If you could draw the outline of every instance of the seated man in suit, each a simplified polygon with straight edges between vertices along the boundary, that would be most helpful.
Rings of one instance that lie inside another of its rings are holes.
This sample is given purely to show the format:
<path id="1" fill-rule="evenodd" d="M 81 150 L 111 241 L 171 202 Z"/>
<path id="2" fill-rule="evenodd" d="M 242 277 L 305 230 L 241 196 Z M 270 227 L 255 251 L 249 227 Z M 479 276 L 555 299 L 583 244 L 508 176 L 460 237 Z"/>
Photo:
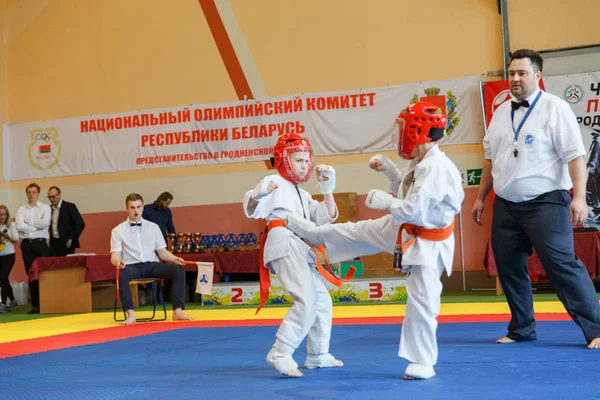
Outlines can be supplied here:
<path id="1" fill-rule="evenodd" d="M 119 279 L 119 292 L 123 308 L 127 315 L 124 325 L 133 325 L 136 321 L 129 280 L 152 277 L 161 278 L 173 278 L 172 289 L 173 320 L 193 320 L 182 311 L 185 306 L 185 272 L 181 265 L 185 262 L 182 258 L 175 256 L 166 249 L 166 244 L 162 233 L 156 224 L 142 218 L 143 206 L 143 197 L 136 193 L 131 193 L 126 198 L 126 209 L 129 217 L 111 231 L 111 264 L 117 268 L 121 269 Z M 165 262 L 160 262 L 158 257 Z"/>
<path id="2" fill-rule="evenodd" d="M 49 231 L 50 241 L 50 247 L 55 256 L 65 256 L 74 253 L 76 248 L 80 247 L 79 242 L 79 238 L 85 227 L 85 224 L 75 204 L 62 200 L 60 187 L 52 186 L 48 191 L 48 198 L 51 203 L 52 212 L 51 217 L 51 223 Z"/>

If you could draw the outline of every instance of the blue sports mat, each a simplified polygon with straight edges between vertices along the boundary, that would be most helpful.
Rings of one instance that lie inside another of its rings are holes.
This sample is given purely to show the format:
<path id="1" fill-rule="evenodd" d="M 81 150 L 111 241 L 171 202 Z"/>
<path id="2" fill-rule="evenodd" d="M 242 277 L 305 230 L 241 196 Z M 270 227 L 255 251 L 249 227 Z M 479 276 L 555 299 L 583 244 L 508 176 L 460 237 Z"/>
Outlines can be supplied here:
<path id="1" fill-rule="evenodd" d="M 600 399 L 600 350 L 585 349 L 581 332 L 573 322 L 539 322 L 538 327 L 538 341 L 506 345 L 495 345 L 492 341 L 505 332 L 505 323 L 456 323 L 439 325 L 440 357 L 436 377 L 425 381 L 404 381 L 401 377 L 408 362 L 397 357 L 400 325 L 360 325 L 334 326 L 330 352 L 345 363 L 344 368 L 313 370 L 303 370 L 305 376 L 298 379 L 282 378 L 264 360 L 273 340 L 277 327 L 187 328 L 107 343 L 23 356 L 0 360 L 0 400 L 23 399 L 173 399 L 177 398 L 212 399 L 422 399 Z M 306 356 L 304 343 L 294 356 L 300 365 Z"/>

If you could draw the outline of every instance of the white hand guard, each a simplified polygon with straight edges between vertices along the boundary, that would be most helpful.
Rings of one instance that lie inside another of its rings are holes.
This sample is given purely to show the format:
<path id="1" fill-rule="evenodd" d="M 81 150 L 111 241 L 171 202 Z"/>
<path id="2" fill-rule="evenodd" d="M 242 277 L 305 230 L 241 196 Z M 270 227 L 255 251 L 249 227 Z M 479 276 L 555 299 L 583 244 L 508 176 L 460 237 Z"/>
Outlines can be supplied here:
<path id="1" fill-rule="evenodd" d="M 320 170 L 320 174 L 328 178 L 328 180 L 318 182 L 320 188 L 321 194 L 330 194 L 334 191 L 336 183 L 336 174 L 335 169 L 331 166 L 321 164 L 317 166 L 317 170 Z"/>
<path id="2" fill-rule="evenodd" d="M 365 202 L 366 206 L 371 209 L 378 210 L 389 210 L 392 204 L 393 199 L 394 199 L 392 195 L 384 191 L 377 189 L 372 189 L 368 194 Z"/>
<path id="3" fill-rule="evenodd" d="M 392 182 L 397 179 L 400 175 L 400 171 L 396 165 L 387 157 L 378 153 L 369 160 L 369 164 L 374 161 L 377 160 L 380 165 L 385 168 L 381 172 Z"/>

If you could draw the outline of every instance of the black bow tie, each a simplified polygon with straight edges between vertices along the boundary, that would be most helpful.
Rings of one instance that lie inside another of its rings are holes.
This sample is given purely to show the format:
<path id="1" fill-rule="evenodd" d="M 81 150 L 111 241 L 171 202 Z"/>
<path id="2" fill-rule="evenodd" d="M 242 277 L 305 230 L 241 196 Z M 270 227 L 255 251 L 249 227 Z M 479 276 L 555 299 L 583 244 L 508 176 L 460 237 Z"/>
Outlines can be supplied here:
<path id="1" fill-rule="evenodd" d="M 524 100 L 520 102 L 511 101 L 511 106 L 513 111 L 517 110 L 520 107 L 529 108 L 530 106 L 529 102 L 526 100 Z"/>
<path id="2" fill-rule="evenodd" d="M 140 222 L 136 223 L 130 223 L 131 228 L 132 227 L 136 226 L 140 226 L 141 228 L 142 223 Z"/>

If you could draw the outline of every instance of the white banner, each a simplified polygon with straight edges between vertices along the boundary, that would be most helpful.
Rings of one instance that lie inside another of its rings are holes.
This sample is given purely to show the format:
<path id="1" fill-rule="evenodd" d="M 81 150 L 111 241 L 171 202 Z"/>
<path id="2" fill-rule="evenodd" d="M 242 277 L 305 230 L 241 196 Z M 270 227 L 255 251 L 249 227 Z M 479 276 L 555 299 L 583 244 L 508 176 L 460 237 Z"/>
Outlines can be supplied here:
<path id="1" fill-rule="evenodd" d="M 567 101 L 576 115 L 580 125 L 585 145 L 589 149 L 593 140 L 592 134 L 594 128 L 600 132 L 600 108 L 599 104 L 600 94 L 600 72 L 592 72 L 570 75 L 565 75 L 546 77 L 543 78 L 546 91 L 555 95 Z"/>
<path id="2" fill-rule="evenodd" d="M 593 72 L 579 74 L 556 76 L 544 78 L 544 83 L 547 91 L 567 101 L 576 115 L 580 126 L 584 142 L 588 150 L 587 159 L 586 157 L 588 175 L 587 188 L 587 202 L 589 210 L 589 218 L 585 223 L 585 227 L 595 227 L 600 229 L 600 147 L 598 147 L 598 137 L 600 133 L 600 72 Z"/>
<path id="3" fill-rule="evenodd" d="M 288 132 L 302 133 L 310 140 L 315 156 L 347 154 L 391 150 L 390 134 L 394 119 L 405 105 L 423 98 L 437 105 L 446 112 L 448 118 L 447 135 L 440 144 L 461 144 L 480 143 L 484 132 L 478 83 L 482 76 L 342 92 L 310 94 L 208 105 L 194 105 L 116 114 L 91 116 L 58 120 L 4 125 L 4 174 L 7 181 L 38 178 L 200 164 L 268 160 L 278 136 Z"/>

